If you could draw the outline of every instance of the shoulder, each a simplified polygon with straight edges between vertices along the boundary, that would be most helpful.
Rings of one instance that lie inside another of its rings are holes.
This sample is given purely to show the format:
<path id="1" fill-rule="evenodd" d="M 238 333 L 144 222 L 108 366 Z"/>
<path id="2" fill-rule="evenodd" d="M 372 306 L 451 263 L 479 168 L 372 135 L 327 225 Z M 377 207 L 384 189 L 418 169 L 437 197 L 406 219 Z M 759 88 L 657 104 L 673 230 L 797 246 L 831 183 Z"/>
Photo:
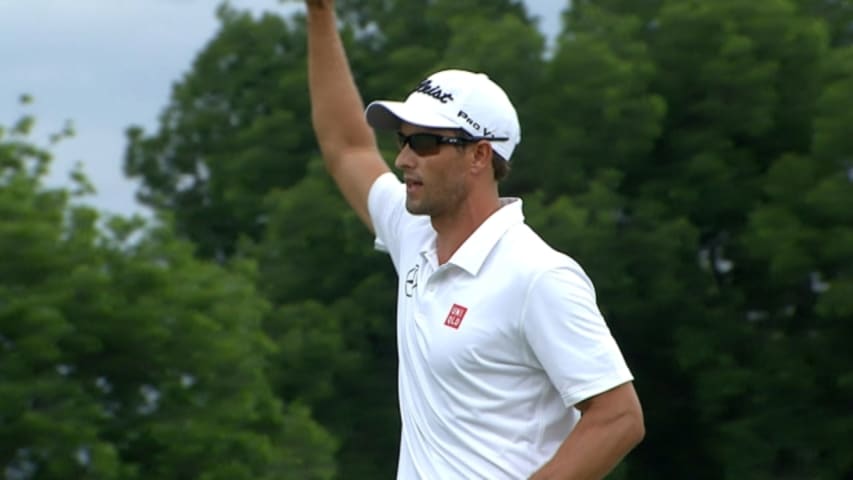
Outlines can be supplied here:
<path id="1" fill-rule="evenodd" d="M 521 223 L 508 230 L 506 234 L 498 245 L 501 250 L 501 255 L 506 258 L 511 258 L 519 268 L 533 275 L 537 275 L 556 268 L 566 268 L 574 270 L 582 270 L 577 261 L 568 254 L 554 248 L 543 239 L 526 223 Z"/>
<path id="2" fill-rule="evenodd" d="M 577 294 L 582 293 L 586 296 L 595 297 L 593 282 L 578 261 L 568 254 L 554 248 L 543 239 L 528 224 L 521 224 L 509 230 L 499 245 L 501 257 L 512 264 L 517 287 L 522 288 L 526 297 L 531 294 L 550 294 L 568 287 Z"/>

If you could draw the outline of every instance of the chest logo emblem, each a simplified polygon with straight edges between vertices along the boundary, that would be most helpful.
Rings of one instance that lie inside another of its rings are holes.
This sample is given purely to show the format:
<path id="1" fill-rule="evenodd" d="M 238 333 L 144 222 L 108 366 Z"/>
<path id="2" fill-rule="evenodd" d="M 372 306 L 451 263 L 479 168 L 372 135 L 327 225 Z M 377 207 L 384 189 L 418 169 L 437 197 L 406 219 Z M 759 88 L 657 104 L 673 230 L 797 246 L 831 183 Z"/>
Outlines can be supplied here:
<path id="1" fill-rule="evenodd" d="M 405 283 L 405 293 L 407 297 L 412 297 L 417 287 L 418 283 L 418 275 L 419 265 L 415 265 L 414 267 L 407 272 Z"/>
<path id="2" fill-rule="evenodd" d="M 459 328 L 468 309 L 465 307 L 457 304 L 453 304 L 447 317 L 444 323 L 444 325 L 455 329 Z"/>

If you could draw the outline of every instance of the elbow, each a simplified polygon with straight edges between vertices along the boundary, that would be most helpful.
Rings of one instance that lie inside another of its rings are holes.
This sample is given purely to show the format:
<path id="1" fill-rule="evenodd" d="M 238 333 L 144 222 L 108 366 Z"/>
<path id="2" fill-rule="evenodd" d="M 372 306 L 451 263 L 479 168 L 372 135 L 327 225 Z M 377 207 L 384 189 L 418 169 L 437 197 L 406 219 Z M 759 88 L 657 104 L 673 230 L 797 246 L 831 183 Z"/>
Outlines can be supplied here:
<path id="1" fill-rule="evenodd" d="M 639 407 L 632 411 L 628 417 L 629 421 L 627 427 L 627 431 L 626 438 L 629 439 L 632 449 L 642 442 L 645 437 L 646 432 L 643 413 Z"/>

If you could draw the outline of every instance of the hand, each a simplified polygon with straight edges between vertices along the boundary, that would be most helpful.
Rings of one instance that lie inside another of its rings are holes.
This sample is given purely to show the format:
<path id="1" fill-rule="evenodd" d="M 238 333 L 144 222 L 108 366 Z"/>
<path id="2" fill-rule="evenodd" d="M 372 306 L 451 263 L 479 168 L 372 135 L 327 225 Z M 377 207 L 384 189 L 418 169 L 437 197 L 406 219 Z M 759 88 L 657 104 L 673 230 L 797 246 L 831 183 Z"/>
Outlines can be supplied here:
<path id="1" fill-rule="evenodd" d="M 279 0 L 279 2 L 285 4 L 289 4 L 304 3 L 309 10 L 319 10 L 332 9 L 334 6 L 334 0 Z"/>
<path id="2" fill-rule="evenodd" d="M 310 9 L 332 9 L 334 6 L 334 0 L 305 0 L 306 7 Z"/>

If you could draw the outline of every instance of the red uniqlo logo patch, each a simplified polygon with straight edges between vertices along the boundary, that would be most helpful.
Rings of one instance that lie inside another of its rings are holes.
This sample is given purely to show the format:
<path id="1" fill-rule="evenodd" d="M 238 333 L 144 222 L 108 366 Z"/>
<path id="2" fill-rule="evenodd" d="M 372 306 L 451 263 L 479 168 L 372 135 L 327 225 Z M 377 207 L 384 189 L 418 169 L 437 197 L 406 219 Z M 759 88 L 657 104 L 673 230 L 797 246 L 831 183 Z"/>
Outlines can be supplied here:
<path id="1" fill-rule="evenodd" d="M 457 304 L 453 304 L 447 317 L 444 323 L 444 325 L 448 326 L 457 330 L 461 324 L 464 317 L 467 311 L 467 308 L 463 306 Z"/>

